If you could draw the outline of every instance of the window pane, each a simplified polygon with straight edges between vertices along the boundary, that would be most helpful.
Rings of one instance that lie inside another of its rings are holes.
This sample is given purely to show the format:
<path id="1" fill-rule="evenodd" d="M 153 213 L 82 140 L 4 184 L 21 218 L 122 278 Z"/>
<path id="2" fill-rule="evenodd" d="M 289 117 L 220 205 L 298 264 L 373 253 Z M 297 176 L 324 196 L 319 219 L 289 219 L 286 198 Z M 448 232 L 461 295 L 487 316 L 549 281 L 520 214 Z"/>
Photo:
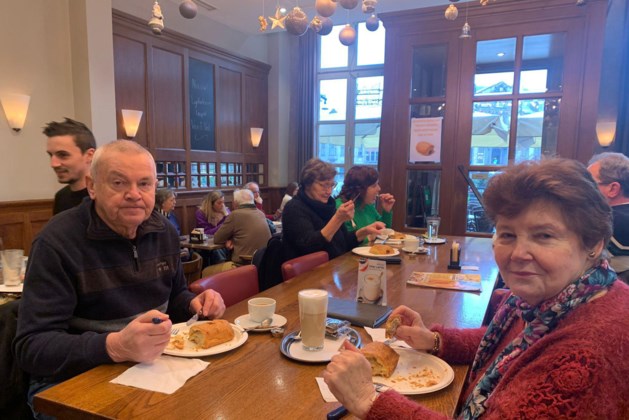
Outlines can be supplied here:
<path id="1" fill-rule="evenodd" d="M 481 232 L 492 233 L 494 229 L 493 223 L 486 218 L 484 210 L 475 194 L 473 193 L 472 188 L 468 186 L 467 209 L 467 232 Z M 473 172 L 469 172 L 469 176 L 481 195 L 481 197 L 490 179 L 496 174 L 501 173 L 496 171 L 487 172 L 485 171 L 479 171 Z"/>
<path id="2" fill-rule="evenodd" d="M 354 154 L 354 165 L 378 165 L 380 127 L 380 123 L 364 123 L 355 125 Z"/>
<path id="3" fill-rule="evenodd" d="M 411 98 L 424 97 L 438 97 L 445 96 L 446 90 L 447 58 L 447 49 L 446 45 L 434 45 L 428 46 L 415 47 L 413 51 L 412 86 Z"/>
<path id="4" fill-rule="evenodd" d="M 565 44 L 565 33 L 555 33 L 524 37 L 523 47 L 522 68 L 520 87 L 519 93 L 555 91 L 562 91 L 563 63 Z"/>
<path id="5" fill-rule="evenodd" d="M 347 79 L 333 79 L 331 80 L 320 80 L 320 100 L 319 117 L 320 121 L 346 120 L 347 88 Z"/>
<path id="6" fill-rule="evenodd" d="M 516 40 L 516 38 L 508 38 L 501 39 L 482 41 L 477 42 L 476 67 L 476 72 L 474 80 L 474 95 L 483 95 L 510 94 L 513 92 Z"/>
<path id="7" fill-rule="evenodd" d="M 490 102 L 474 102 L 473 107 L 472 136 L 470 155 L 470 165 L 508 165 L 509 132 L 510 128 L 512 101 L 492 101 Z"/>
<path id="8" fill-rule="evenodd" d="M 358 24 L 357 49 L 357 66 L 380 64 L 384 64 L 385 40 L 385 30 L 384 25 L 380 24 L 378 29 L 374 32 L 367 30 L 365 21 Z"/>
<path id="9" fill-rule="evenodd" d="M 319 126 L 318 151 L 318 157 L 322 160 L 335 164 L 343 164 L 345 161 L 345 124 L 322 124 Z"/>
<path id="10" fill-rule="evenodd" d="M 519 102 L 516 141 L 516 146 L 515 159 L 516 163 L 526 160 L 540 160 L 542 155 L 554 155 L 557 148 L 557 131 L 559 120 L 560 101 L 557 99 L 534 99 L 530 100 L 523 100 Z"/>
<path id="11" fill-rule="evenodd" d="M 377 76 L 373 77 L 364 77 L 356 79 L 356 89 L 357 93 L 356 100 L 356 119 L 379 119 L 381 116 L 381 112 L 383 92 L 383 76 Z"/>
<path id="12" fill-rule="evenodd" d="M 339 42 L 339 34 L 345 25 L 334 26 L 330 34 L 318 37 L 320 40 L 320 68 L 324 69 L 329 68 L 347 67 L 348 63 L 348 48 L 343 45 Z"/>
<path id="13" fill-rule="evenodd" d="M 410 170 L 408 173 L 408 182 L 406 215 L 406 219 L 405 223 L 406 227 L 426 227 L 425 219 L 429 216 L 438 214 L 439 205 L 440 171 L 428 171 Z"/>

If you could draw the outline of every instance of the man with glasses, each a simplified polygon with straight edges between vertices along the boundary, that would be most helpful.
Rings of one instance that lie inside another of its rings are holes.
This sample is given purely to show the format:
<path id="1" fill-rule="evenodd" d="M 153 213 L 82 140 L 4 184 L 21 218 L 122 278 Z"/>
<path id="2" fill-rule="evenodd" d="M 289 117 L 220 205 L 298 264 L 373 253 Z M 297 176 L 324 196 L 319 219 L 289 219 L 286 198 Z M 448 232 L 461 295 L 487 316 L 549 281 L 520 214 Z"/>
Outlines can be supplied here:
<path id="1" fill-rule="evenodd" d="M 629 282 L 629 158 L 621 153 L 605 152 L 594 156 L 590 159 L 588 169 L 597 183 L 599 189 L 606 199 L 608 203 L 612 208 L 613 216 L 613 235 L 608 246 L 608 250 L 612 255 L 610 263 L 614 269 L 625 282 Z"/>

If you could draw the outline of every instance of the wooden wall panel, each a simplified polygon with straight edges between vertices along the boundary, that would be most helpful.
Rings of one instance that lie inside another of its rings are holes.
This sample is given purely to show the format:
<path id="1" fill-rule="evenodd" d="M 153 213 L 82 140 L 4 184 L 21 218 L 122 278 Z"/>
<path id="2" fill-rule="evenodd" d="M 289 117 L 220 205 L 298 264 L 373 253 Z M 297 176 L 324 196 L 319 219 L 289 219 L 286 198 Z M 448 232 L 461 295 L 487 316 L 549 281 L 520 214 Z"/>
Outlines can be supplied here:
<path id="1" fill-rule="evenodd" d="M 242 94 L 242 74 L 238 72 L 222 67 L 217 67 L 216 79 L 217 139 L 217 150 L 229 152 L 242 152 L 243 125 Z"/>
<path id="2" fill-rule="evenodd" d="M 144 43 L 122 36 L 114 34 L 113 40 L 114 44 L 114 65 L 116 77 L 115 91 L 116 99 L 116 105 L 117 135 L 120 139 L 126 138 L 126 134 L 124 130 L 122 118 L 121 109 L 147 110 L 146 85 L 146 49 Z M 137 133 L 134 140 L 146 147 L 147 145 L 147 120 L 145 111 Z"/>
<path id="3" fill-rule="evenodd" d="M 255 153 L 256 149 L 251 146 L 250 131 L 250 127 L 264 127 L 268 117 L 267 107 L 263 105 L 267 103 L 267 93 L 268 89 L 266 79 L 249 75 L 245 75 L 245 87 L 243 95 L 247 100 L 243 102 L 245 105 L 245 113 L 244 120 L 246 123 L 244 135 L 243 150 L 249 153 Z M 263 133 L 261 142 L 259 148 L 264 151 L 267 148 L 263 146 L 268 142 L 268 134 L 266 130 Z"/>
<path id="4" fill-rule="evenodd" d="M 9 248 L 24 249 L 26 256 L 30 251 L 33 239 L 52 216 L 52 200 L 27 200 L 29 201 L 11 202 L 0 202 L 0 237 L 5 248 Z"/>
<path id="5" fill-rule="evenodd" d="M 154 142 L 150 145 L 156 149 L 174 149 L 185 150 L 185 146 L 183 126 L 184 106 L 184 90 L 183 55 L 159 48 L 152 48 L 151 80 L 152 90 L 152 120 Z"/>

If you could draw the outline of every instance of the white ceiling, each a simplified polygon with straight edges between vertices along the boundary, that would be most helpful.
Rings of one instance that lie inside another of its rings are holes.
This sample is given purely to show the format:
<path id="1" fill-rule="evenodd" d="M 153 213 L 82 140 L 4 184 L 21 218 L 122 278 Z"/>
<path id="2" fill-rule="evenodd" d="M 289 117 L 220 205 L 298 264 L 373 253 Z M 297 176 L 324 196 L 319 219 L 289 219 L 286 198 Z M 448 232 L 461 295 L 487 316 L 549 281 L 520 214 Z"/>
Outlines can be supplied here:
<path id="1" fill-rule="evenodd" d="M 217 9 L 210 11 L 201 6 L 198 7 L 199 13 L 212 20 L 218 21 L 232 28 L 248 34 L 259 34 L 258 16 L 264 12 L 264 16 L 268 17 L 274 15 L 277 5 L 284 7 L 289 10 L 298 5 L 307 15 L 311 20 L 316 14 L 314 6 L 316 0 L 201 0 Z M 379 0 L 376 9 L 377 13 L 389 12 L 441 5 L 445 6 L 449 4 L 449 0 Z M 366 20 L 370 16 L 362 13 L 361 8 L 362 1 L 359 1 L 358 6 L 349 12 L 338 5 L 335 14 L 331 17 L 336 24 Z M 265 33 L 280 32 L 281 28 L 270 31 L 271 24 Z M 166 0 L 175 4 L 180 4 L 182 0 Z M 147 7 L 150 11 L 150 1 Z M 198 3 L 199 0 L 192 0 Z"/>

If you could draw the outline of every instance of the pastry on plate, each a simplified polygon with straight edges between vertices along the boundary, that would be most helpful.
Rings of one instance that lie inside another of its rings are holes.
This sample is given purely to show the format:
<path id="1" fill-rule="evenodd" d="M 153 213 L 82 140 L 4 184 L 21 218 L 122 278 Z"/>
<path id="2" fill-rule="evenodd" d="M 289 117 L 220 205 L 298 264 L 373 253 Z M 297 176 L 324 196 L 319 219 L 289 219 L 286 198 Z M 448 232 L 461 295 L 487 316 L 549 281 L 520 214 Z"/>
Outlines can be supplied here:
<path id="1" fill-rule="evenodd" d="M 188 340 L 196 344 L 198 348 L 206 349 L 230 341 L 234 338 L 234 331 L 230 324 L 225 320 L 214 320 L 197 324 L 190 327 Z"/>
<path id="2" fill-rule="evenodd" d="M 406 237 L 407 236 L 403 233 L 395 232 L 387 237 L 389 238 L 387 239 L 398 240 L 404 240 Z"/>
<path id="3" fill-rule="evenodd" d="M 371 246 L 369 250 L 370 253 L 376 255 L 393 255 L 395 251 L 394 250 L 391 246 L 382 244 L 376 244 L 372 246 Z"/>
<path id="4" fill-rule="evenodd" d="M 386 338 L 394 338 L 398 327 L 403 324 L 400 316 L 391 316 L 393 317 L 389 317 L 386 323 L 385 328 L 385 334 Z"/>
<path id="5" fill-rule="evenodd" d="M 390 347 L 381 342 L 372 342 L 365 345 L 361 350 L 362 353 L 370 363 L 373 376 L 377 376 L 390 377 L 397 366 L 399 359 L 399 354 Z"/>

